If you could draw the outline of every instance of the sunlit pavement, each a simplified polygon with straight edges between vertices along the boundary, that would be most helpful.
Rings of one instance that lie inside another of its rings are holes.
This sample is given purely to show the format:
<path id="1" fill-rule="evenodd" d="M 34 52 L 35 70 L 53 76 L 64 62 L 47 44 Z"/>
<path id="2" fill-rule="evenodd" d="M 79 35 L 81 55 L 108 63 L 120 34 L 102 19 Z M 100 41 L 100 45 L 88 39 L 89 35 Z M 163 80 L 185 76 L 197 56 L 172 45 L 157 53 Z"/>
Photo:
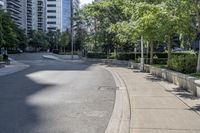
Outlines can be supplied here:
<path id="1" fill-rule="evenodd" d="M 95 65 L 88 64 L 81 62 L 76 62 L 52 60 L 47 60 L 42 58 L 42 53 L 40 54 L 24 54 L 13 56 L 14 59 L 20 62 L 30 65 L 28 69 L 9 75 L 0 77 L 0 132 L 3 133 L 103 133 L 105 130 L 109 121 L 113 109 L 115 98 L 115 83 L 111 74 L 107 71 Z"/>

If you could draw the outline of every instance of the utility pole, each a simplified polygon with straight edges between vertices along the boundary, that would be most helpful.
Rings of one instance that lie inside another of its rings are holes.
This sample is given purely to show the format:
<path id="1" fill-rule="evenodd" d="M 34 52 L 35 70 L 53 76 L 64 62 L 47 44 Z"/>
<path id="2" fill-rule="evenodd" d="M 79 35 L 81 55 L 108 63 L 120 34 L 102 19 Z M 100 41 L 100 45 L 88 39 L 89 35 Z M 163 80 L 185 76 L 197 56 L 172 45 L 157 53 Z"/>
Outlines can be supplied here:
<path id="1" fill-rule="evenodd" d="M 73 0 L 71 0 L 71 57 L 72 61 L 74 57 L 74 44 L 73 31 Z"/>
<path id="2" fill-rule="evenodd" d="M 144 40 L 142 35 L 141 40 L 141 58 L 140 71 L 144 71 Z"/>

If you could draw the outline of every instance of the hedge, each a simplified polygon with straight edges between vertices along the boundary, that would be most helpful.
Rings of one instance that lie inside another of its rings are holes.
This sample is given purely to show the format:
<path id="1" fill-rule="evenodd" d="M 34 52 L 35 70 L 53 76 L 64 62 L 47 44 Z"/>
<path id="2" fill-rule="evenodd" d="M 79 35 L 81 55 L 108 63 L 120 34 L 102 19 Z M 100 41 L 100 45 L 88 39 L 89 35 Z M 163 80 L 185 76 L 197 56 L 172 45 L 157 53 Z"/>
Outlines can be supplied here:
<path id="1" fill-rule="evenodd" d="M 3 60 L 3 55 L 0 55 L 0 62 L 4 61 Z"/>
<path id="2" fill-rule="evenodd" d="M 182 73 L 194 73 L 196 72 L 197 62 L 197 56 L 193 54 L 178 54 L 180 55 L 176 55 L 172 56 L 172 58 L 166 63 L 168 64 L 168 68 Z"/>
<path id="3" fill-rule="evenodd" d="M 136 54 L 132 52 L 128 53 L 112 53 L 109 55 L 108 55 L 105 53 L 95 53 L 89 52 L 87 55 L 88 58 L 107 59 L 105 58 L 111 59 L 124 60 L 129 61 L 127 60 L 132 60 L 139 61 L 139 60 L 141 57 L 141 53 L 136 53 Z M 154 64 L 167 64 L 168 53 L 164 53 L 156 52 L 158 53 L 153 53 L 154 58 L 153 61 Z M 178 56 L 189 56 L 191 55 L 196 56 L 195 53 L 187 52 L 180 52 L 178 53 L 172 53 L 172 58 Z M 150 53 L 148 55 L 148 60 L 147 58 L 147 54 L 145 53 L 144 52 L 145 63 L 149 63 Z"/>
<path id="4" fill-rule="evenodd" d="M 104 59 L 108 58 L 107 57 L 107 54 L 105 53 L 87 53 L 87 57 L 90 58 Z"/>

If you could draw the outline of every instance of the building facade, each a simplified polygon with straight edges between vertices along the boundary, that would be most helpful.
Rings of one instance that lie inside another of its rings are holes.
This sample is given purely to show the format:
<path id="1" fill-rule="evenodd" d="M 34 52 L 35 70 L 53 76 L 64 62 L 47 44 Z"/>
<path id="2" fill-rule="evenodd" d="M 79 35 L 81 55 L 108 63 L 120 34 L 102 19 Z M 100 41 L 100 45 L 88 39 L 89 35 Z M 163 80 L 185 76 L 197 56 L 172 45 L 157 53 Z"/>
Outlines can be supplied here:
<path id="1" fill-rule="evenodd" d="M 28 35 L 30 31 L 33 30 L 45 31 L 46 30 L 45 15 L 46 12 L 45 7 L 46 3 L 45 5 L 46 0 L 0 0 L 4 5 L 5 10 L 9 13 L 12 19 L 16 25 L 22 29 L 26 29 L 25 30 Z"/>
<path id="2" fill-rule="evenodd" d="M 0 0 L 0 9 L 5 9 L 5 1 L 4 0 Z"/>
<path id="3" fill-rule="evenodd" d="M 53 31 L 60 30 L 61 32 L 62 28 L 62 0 L 47 0 L 46 3 L 46 29 L 47 31 L 51 30 Z"/>
<path id="4" fill-rule="evenodd" d="M 44 0 L 34 0 L 32 4 L 32 29 L 34 30 L 41 31 L 45 31 L 46 29 L 46 18 L 45 20 L 46 16 L 46 1 Z"/>
<path id="5" fill-rule="evenodd" d="M 54 31 L 58 30 L 62 32 L 66 31 L 71 29 L 71 2 L 72 0 L 0 0 L 0 8 L 5 8 L 6 10 L 10 15 L 15 24 L 19 27 L 23 29 L 25 29 L 28 35 L 31 30 L 46 31 L 52 30 Z M 76 10 L 79 6 L 79 0 L 73 0 L 73 7 L 75 13 Z"/>
<path id="6" fill-rule="evenodd" d="M 62 32 L 67 31 L 65 30 L 70 30 L 71 26 L 71 2 L 72 0 L 47 0 L 46 10 L 47 14 L 47 18 L 46 29 L 47 31 L 52 30 L 54 31 L 59 30 Z M 73 6 L 74 9 L 78 9 L 79 5 L 79 0 L 73 0 Z"/>
<path id="7" fill-rule="evenodd" d="M 26 28 L 26 14 L 25 16 L 26 12 L 25 8 L 26 6 L 26 2 L 24 3 L 22 3 L 22 0 L 6 0 L 6 10 L 10 15 L 15 24 L 21 28 L 24 29 Z"/>

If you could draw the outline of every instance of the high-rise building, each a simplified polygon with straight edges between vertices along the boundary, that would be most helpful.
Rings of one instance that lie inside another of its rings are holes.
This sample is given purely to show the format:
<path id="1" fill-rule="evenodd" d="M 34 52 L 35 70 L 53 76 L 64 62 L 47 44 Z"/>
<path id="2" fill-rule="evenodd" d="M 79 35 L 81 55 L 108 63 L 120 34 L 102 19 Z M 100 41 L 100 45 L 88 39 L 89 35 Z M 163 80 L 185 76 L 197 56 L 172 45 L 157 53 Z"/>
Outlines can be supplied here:
<path id="1" fill-rule="evenodd" d="M 46 5 L 45 2 L 47 0 L 0 0 L 3 3 L 6 10 L 10 15 L 15 24 L 22 29 L 26 29 L 25 30 L 28 35 L 29 31 L 34 30 L 44 31 L 46 30 L 45 21 L 46 16 L 45 13 L 46 13 L 45 6 Z"/>
<path id="2" fill-rule="evenodd" d="M 70 29 L 71 19 L 70 20 L 71 16 L 71 8 L 70 3 L 71 5 L 71 0 L 62 0 L 62 29 L 63 27 L 62 31 L 67 31 L 65 30 Z"/>
<path id="3" fill-rule="evenodd" d="M 54 31 L 59 30 L 61 31 L 62 29 L 62 0 L 47 0 L 46 7 L 46 29 L 47 31 L 50 30 Z"/>
<path id="4" fill-rule="evenodd" d="M 0 9 L 4 9 L 5 8 L 5 4 L 4 0 L 0 0 Z"/>
<path id="5" fill-rule="evenodd" d="M 26 28 L 26 12 L 24 8 L 26 6 L 25 3 L 22 3 L 22 0 L 7 0 L 6 3 L 6 9 L 7 11 L 10 15 L 12 19 L 15 23 L 18 26 L 24 29 Z"/>
<path id="6" fill-rule="evenodd" d="M 26 27 L 27 31 L 28 34 L 31 29 L 32 31 L 32 0 L 27 0 L 27 1 L 26 5 L 27 3 L 26 7 L 28 7 L 23 9 L 26 11 L 23 11 L 27 14 L 25 14 L 27 17 L 26 16 L 27 20 L 27 25 Z"/>
<path id="7" fill-rule="evenodd" d="M 44 0 L 34 0 L 32 4 L 32 28 L 33 30 L 44 31 L 46 30 L 46 18 L 45 20 L 46 16 L 46 3 L 45 5 L 46 1 Z"/>
<path id="8" fill-rule="evenodd" d="M 55 31 L 56 30 L 60 30 L 62 32 L 66 31 L 68 28 L 68 31 L 71 27 L 71 2 L 72 0 L 47 0 L 46 10 L 47 14 L 46 13 L 47 20 L 46 31 L 51 30 Z M 73 0 L 73 5 L 74 8 L 78 8 L 79 4 L 79 0 Z"/>

